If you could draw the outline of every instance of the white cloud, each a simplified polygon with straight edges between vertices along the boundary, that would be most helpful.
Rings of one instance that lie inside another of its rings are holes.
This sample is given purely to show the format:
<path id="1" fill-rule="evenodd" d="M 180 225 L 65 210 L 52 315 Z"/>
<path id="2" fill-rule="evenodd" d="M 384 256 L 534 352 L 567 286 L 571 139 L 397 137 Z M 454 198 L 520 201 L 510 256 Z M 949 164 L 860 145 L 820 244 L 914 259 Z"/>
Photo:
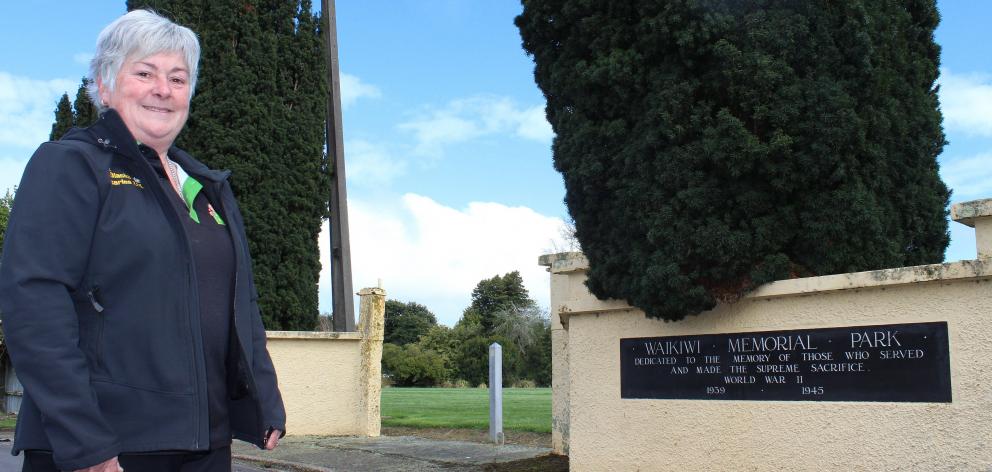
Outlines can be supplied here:
<path id="1" fill-rule="evenodd" d="M 11 146 L 31 151 L 48 138 L 54 118 L 54 110 L 61 95 L 77 89 L 78 85 L 75 81 L 68 79 L 38 80 L 15 76 L 5 72 L 0 72 L 0 147 Z"/>
<path id="2" fill-rule="evenodd" d="M 944 181 L 953 191 L 952 201 L 957 202 L 981 198 L 989 198 L 992 194 L 992 152 L 975 155 L 971 157 L 941 160 L 940 173 Z"/>
<path id="3" fill-rule="evenodd" d="M 13 190 L 19 184 L 20 179 L 31 153 L 27 153 L 22 157 L 18 158 L 4 157 L 0 157 L 0 196 L 5 195 L 8 190 Z"/>
<path id="4" fill-rule="evenodd" d="M 353 200 L 349 204 L 354 288 L 375 286 L 381 278 L 389 298 L 422 303 L 430 308 L 444 324 L 453 325 L 470 302 L 471 291 L 480 280 L 516 270 L 520 272 L 532 297 L 545 307 L 549 304 L 549 277 L 544 268 L 537 265 L 537 258 L 546 251 L 552 241 L 560 239 L 561 219 L 542 215 L 527 207 L 510 207 L 497 203 L 472 202 L 462 210 L 445 206 L 425 196 L 407 193 L 390 209 Z M 330 272 L 328 254 L 327 226 L 326 222 L 320 240 L 323 265 L 320 288 L 321 312 L 330 311 Z"/>
<path id="5" fill-rule="evenodd" d="M 346 141 L 345 146 L 346 174 L 349 184 L 362 185 L 379 185 L 386 184 L 396 177 L 406 173 L 406 163 L 393 157 L 385 146 L 360 139 Z"/>
<path id="6" fill-rule="evenodd" d="M 521 108 L 511 99 L 504 97 L 480 96 L 450 102 L 442 108 L 429 109 L 415 119 L 398 125 L 401 129 L 412 132 L 417 141 L 415 152 L 421 155 L 436 156 L 441 154 L 444 146 L 467 141 L 489 135 L 498 134 L 515 136 L 520 138 L 542 142 L 549 142 L 554 135 L 544 116 L 543 106 Z"/>
<path id="7" fill-rule="evenodd" d="M 551 126 L 547 121 L 544 106 L 535 106 L 523 111 L 520 115 L 516 132 L 519 136 L 536 141 L 546 142 L 550 142 L 553 137 L 553 132 Z"/>
<path id="8" fill-rule="evenodd" d="M 340 73 L 341 100 L 342 108 L 346 108 L 355 103 L 358 99 L 366 97 L 371 98 L 380 98 L 382 95 L 380 89 L 372 85 L 362 82 L 359 77 L 344 73 Z"/>
<path id="9" fill-rule="evenodd" d="M 91 61 L 93 57 L 93 53 L 89 52 L 81 52 L 73 55 L 73 61 L 77 63 L 85 66 L 89 66 Z"/>
<path id="10" fill-rule="evenodd" d="M 984 74 L 972 74 L 958 75 L 944 68 L 938 81 L 940 85 L 939 94 L 945 127 L 949 130 L 962 132 L 971 135 L 992 136 L 992 77 Z"/>

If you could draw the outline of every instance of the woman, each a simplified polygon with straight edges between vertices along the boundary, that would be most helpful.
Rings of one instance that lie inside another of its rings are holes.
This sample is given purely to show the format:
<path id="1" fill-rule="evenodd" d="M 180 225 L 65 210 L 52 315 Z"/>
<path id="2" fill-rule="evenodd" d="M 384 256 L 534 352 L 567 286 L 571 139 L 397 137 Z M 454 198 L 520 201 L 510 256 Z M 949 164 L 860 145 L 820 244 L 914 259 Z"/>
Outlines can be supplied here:
<path id="1" fill-rule="evenodd" d="M 230 471 L 232 436 L 272 450 L 285 430 L 285 413 L 259 315 L 243 221 L 227 180 L 229 172 L 211 170 L 172 144 L 186 122 L 197 75 L 200 46 L 194 32 L 151 12 L 137 9 L 116 20 L 101 32 L 91 67 L 93 85 L 90 94 L 103 113 L 97 123 L 85 130 L 73 129 L 62 140 L 43 144 L 29 161 L 18 189 L 0 264 L 0 305 L 9 353 L 24 387 L 13 452 L 25 451 L 24 471 L 80 470 L 85 471 Z"/>

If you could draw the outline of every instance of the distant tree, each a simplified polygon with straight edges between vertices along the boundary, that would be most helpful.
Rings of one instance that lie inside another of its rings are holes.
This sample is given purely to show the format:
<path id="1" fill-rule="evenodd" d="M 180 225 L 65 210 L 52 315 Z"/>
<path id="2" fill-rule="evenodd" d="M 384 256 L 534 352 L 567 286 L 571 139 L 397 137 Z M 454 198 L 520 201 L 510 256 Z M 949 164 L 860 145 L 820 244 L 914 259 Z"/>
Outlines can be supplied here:
<path id="1" fill-rule="evenodd" d="M 0 252 L 2 252 L 4 239 L 9 218 L 13 206 L 14 196 L 10 190 L 7 190 L 4 196 L 0 198 Z"/>
<path id="2" fill-rule="evenodd" d="M 504 363 L 505 376 L 511 380 L 529 379 L 540 385 L 547 385 L 550 381 L 551 354 L 550 335 L 550 323 L 547 312 L 535 306 L 520 308 L 513 306 L 497 315 L 497 323 L 494 330 L 497 339 L 502 344 L 505 357 L 508 349 L 512 350 L 516 362 L 510 364 Z"/>
<path id="3" fill-rule="evenodd" d="M 55 121 L 52 126 L 49 138 L 51 142 L 59 139 L 73 127 L 73 123 L 74 117 L 70 101 L 67 93 L 64 93 L 58 102 L 54 111 L 55 117 Z"/>
<path id="4" fill-rule="evenodd" d="M 128 0 L 127 9 L 149 7 L 194 30 L 200 38 L 202 50 L 198 80 L 188 123 L 176 143 L 211 167 L 232 170 L 230 181 L 244 216 L 262 317 L 267 329 L 310 330 L 318 323 L 317 283 L 321 266 L 317 239 L 328 208 L 328 160 L 324 153 L 327 92 L 324 46 L 320 17 L 313 13 L 310 0 L 276 0 L 266 1 L 220 0 L 193 2 L 182 0 Z"/>
<path id="5" fill-rule="evenodd" d="M 758 285 L 776 279 L 939 262 L 948 243 L 946 209 L 950 192 L 939 178 L 936 158 L 945 144 L 937 95 L 939 48 L 933 38 L 939 17 L 934 0 L 881 0 L 815 1 L 755 0 L 599 2 L 583 0 L 523 0 L 523 12 L 516 20 L 526 50 L 536 61 L 535 79 L 547 99 L 547 117 L 556 135 L 553 145 L 555 167 L 563 174 L 569 211 L 575 222 L 576 235 L 590 263 L 587 286 L 597 297 L 625 299 L 651 316 L 673 321 L 713 308 L 718 300 L 733 301 Z"/>
<path id="6" fill-rule="evenodd" d="M 0 253 L 2 253 L 5 233 L 13 205 L 14 197 L 13 193 L 8 189 L 3 197 L 0 197 Z M 4 359 L 6 355 L 5 340 L 5 336 L 2 328 L 2 324 L 0 324 L 0 360 Z"/>
<path id="7" fill-rule="evenodd" d="M 488 348 L 494 338 L 478 335 L 470 335 L 461 339 L 456 348 L 454 355 L 453 363 L 456 369 L 457 377 L 466 381 L 473 386 L 488 382 Z"/>
<path id="8" fill-rule="evenodd" d="M 94 123 L 98 118 L 98 113 L 96 107 L 91 100 L 87 92 L 87 88 L 90 83 L 89 78 L 83 77 L 75 98 L 73 105 L 73 125 L 77 127 L 87 127 Z"/>
<path id="9" fill-rule="evenodd" d="M 313 329 L 320 332 L 327 332 L 334 331 L 333 326 L 333 315 L 330 313 L 321 313 L 318 318 L 317 324 Z"/>
<path id="10" fill-rule="evenodd" d="M 387 300 L 385 306 L 385 325 L 384 342 L 399 345 L 404 345 L 416 342 L 422 336 L 426 334 L 433 327 L 437 325 L 436 316 L 423 305 L 413 302 L 406 303 L 393 300 Z"/>
<path id="11" fill-rule="evenodd" d="M 518 272 L 515 271 L 480 281 L 472 293 L 472 304 L 464 310 L 462 317 L 451 331 L 451 337 L 457 340 L 451 356 L 457 377 L 475 385 L 488 381 L 488 349 L 493 342 L 498 342 L 502 347 L 504 380 L 508 385 L 520 379 L 529 378 L 534 374 L 525 360 L 529 348 L 537 349 L 533 342 L 539 337 L 539 327 L 544 325 L 542 312 L 538 309 L 535 301 L 531 299 Z"/>
<path id="12" fill-rule="evenodd" d="M 453 335 L 453 330 L 447 326 L 441 325 L 433 325 L 425 334 L 421 336 L 418 342 L 423 349 L 432 350 L 437 352 L 445 358 L 449 369 L 454 369 L 452 362 L 459 341 Z"/>
<path id="13" fill-rule="evenodd" d="M 423 348 L 418 342 L 400 346 L 390 343 L 383 344 L 382 365 L 384 373 L 398 386 L 412 386 L 423 387 L 439 385 L 449 379 L 450 373 L 446 361 L 442 355 L 436 351 Z"/>
<path id="14" fill-rule="evenodd" d="M 551 386 L 552 352 L 550 322 L 546 322 L 541 326 L 535 327 L 536 332 L 534 343 L 524 350 L 522 362 L 524 369 L 520 376 L 532 380 L 539 386 Z"/>
<path id="15" fill-rule="evenodd" d="M 50 135 L 49 140 L 54 141 L 59 139 L 73 127 L 86 127 L 95 122 L 98 117 L 97 110 L 86 92 L 86 88 L 90 80 L 84 77 L 76 93 L 75 100 L 70 104 L 68 93 L 64 93 L 57 105 L 55 112 L 55 118 Z"/>
<path id="16" fill-rule="evenodd" d="M 495 325 L 499 314 L 512 308 L 524 309 L 534 306 L 535 302 L 531 300 L 518 271 L 514 271 L 501 276 L 499 275 L 480 281 L 471 294 L 472 303 L 468 310 L 477 315 L 484 335 L 488 336 L 493 334 Z"/>

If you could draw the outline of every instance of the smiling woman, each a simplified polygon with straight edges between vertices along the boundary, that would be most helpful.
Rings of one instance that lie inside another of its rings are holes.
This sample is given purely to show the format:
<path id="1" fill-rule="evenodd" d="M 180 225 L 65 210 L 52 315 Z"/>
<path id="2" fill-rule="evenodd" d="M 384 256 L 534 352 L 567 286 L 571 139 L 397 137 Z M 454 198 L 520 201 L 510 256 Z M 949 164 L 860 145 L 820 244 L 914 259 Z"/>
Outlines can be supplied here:
<path id="1" fill-rule="evenodd" d="M 177 53 L 159 53 L 151 56 L 125 62 L 116 79 L 116 86 L 113 90 L 98 77 L 97 82 L 101 107 L 115 109 L 137 140 L 153 149 L 161 156 L 165 155 L 184 125 L 188 115 L 191 92 L 189 68 L 183 56 Z"/>
<path id="2" fill-rule="evenodd" d="M 24 471 L 76 470 L 89 472 L 146 471 L 230 472 L 232 437 L 272 450 L 285 430 L 285 412 L 265 342 L 243 220 L 227 179 L 231 173 L 211 170 L 172 143 L 185 125 L 195 84 L 200 50 L 195 33 L 150 11 L 135 10 L 112 22 L 100 35 L 91 65 L 91 95 L 102 113 L 93 127 L 70 130 L 61 140 L 43 144 L 30 160 L 22 178 L 6 234 L 0 268 L 0 304 L 9 353 L 24 389 L 13 452 L 25 451 Z"/>

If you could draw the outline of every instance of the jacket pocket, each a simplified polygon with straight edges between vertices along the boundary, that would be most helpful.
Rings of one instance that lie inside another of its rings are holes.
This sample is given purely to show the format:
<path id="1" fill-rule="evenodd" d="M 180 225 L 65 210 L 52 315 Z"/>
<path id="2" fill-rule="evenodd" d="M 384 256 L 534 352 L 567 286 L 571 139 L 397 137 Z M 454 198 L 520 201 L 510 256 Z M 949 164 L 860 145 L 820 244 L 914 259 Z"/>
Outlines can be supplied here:
<path id="1" fill-rule="evenodd" d="M 81 288 L 72 294 L 76 309 L 79 327 L 79 345 L 85 354 L 90 365 L 91 373 L 96 377 L 104 376 L 106 371 L 103 361 L 103 342 L 105 325 L 104 300 L 100 293 L 100 286 L 95 284 Z"/>
<path id="2" fill-rule="evenodd" d="M 195 407 L 195 397 L 191 394 L 180 394 L 140 388 L 104 380 L 94 380 L 92 384 L 102 413 L 121 439 L 123 450 L 129 452 L 141 452 L 172 449 L 196 449 L 200 446 L 193 439 L 197 430 L 197 411 Z"/>

